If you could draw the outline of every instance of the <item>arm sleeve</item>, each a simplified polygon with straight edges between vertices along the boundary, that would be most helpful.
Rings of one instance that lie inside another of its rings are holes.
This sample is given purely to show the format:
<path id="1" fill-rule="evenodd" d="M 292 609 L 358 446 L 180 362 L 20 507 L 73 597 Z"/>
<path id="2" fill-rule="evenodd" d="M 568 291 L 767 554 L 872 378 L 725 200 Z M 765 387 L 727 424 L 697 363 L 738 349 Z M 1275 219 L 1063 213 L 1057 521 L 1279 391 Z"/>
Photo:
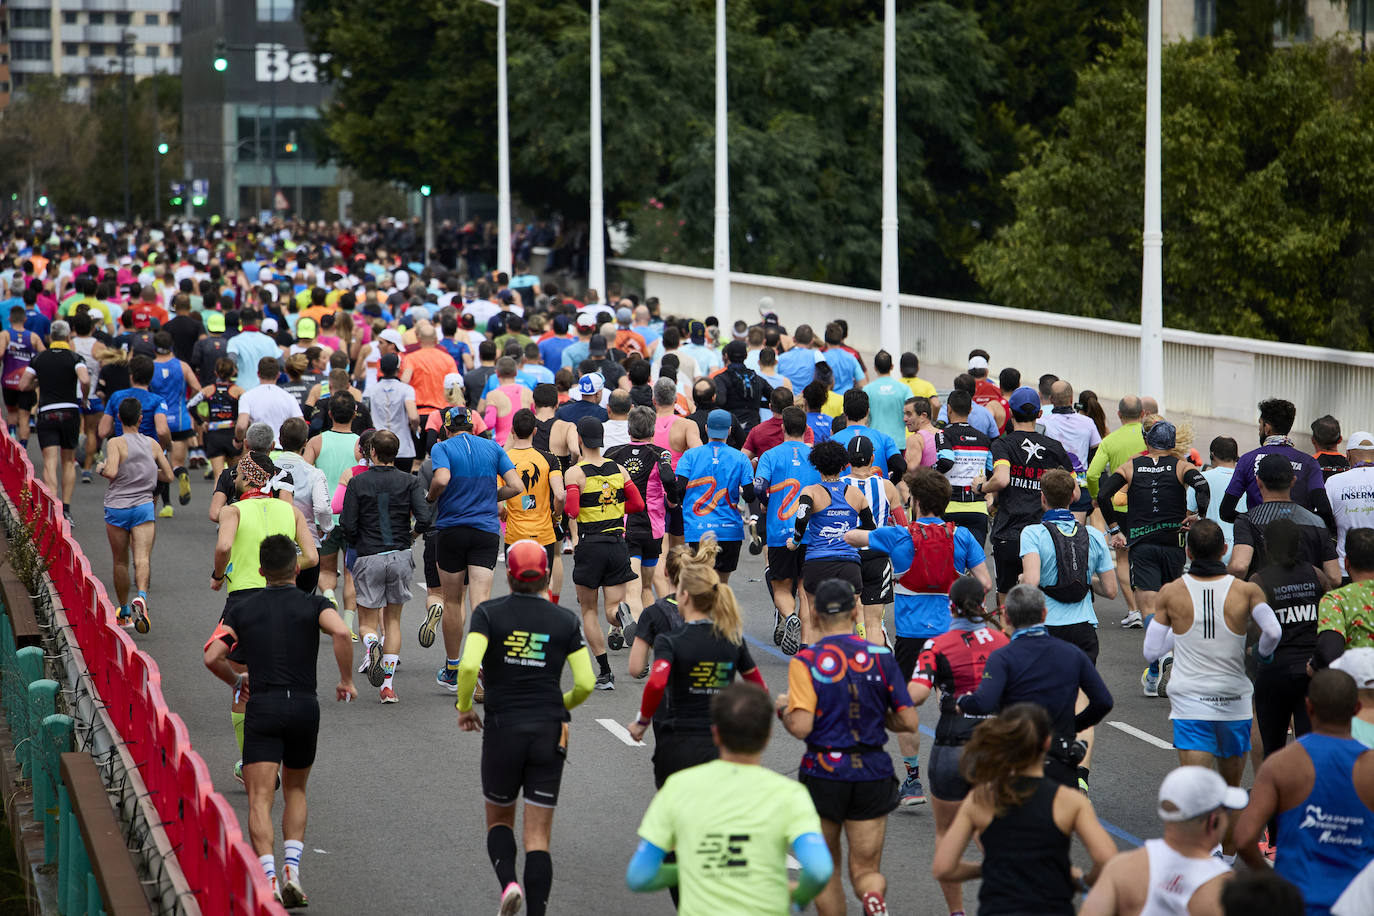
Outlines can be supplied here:
<path id="1" fill-rule="evenodd" d="M 794 540 L 799 543 L 807 529 L 809 513 L 814 504 L 814 500 L 810 495 L 804 494 L 799 498 L 794 524 Z"/>
<path id="2" fill-rule="evenodd" d="M 1113 473 L 1107 480 L 1103 481 L 1097 497 L 1097 502 L 1109 527 L 1113 526 L 1118 524 L 1118 516 L 1112 501 L 1114 495 L 1127 483 L 1120 473 Z"/>
<path id="3" fill-rule="evenodd" d="M 580 487 L 575 484 L 571 484 L 566 487 L 566 491 L 564 511 L 568 518 L 577 519 L 580 513 Z"/>
<path id="4" fill-rule="evenodd" d="M 818 832 L 809 832 L 797 837 L 791 844 L 792 853 L 801 867 L 797 885 L 792 894 L 792 901 L 802 906 L 808 904 L 829 882 L 833 869 L 833 860 L 824 838 Z"/>
<path id="5" fill-rule="evenodd" d="M 333 524 L 332 506 L 327 489 L 327 481 L 323 473 L 317 470 L 313 475 L 312 484 L 312 509 L 313 519 L 318 529 L 326 532 L 332 528 Z M 425 495 L 423 489 L 420 494 L 422 501 Z"/>
<path id="6" fill-rule="evenodd" d="M 887 462 L 888 476 L 893 483 L 897 483 L 901 480 L 907 469 L 907 463 L 904 456 L 901 452 L 894 449 Z"/>
<path id="7" fill-rule="evenodd" d="M 624 489 L 626 497 L 625 511 L 632 514 L 645 511 L 646 507 L 645 501 L 636 484 L 631 480 L 626 480 Z"/>
<path id="8" fill-rule="evenodd" d="M 1101 722 L 1113 708 L 1114 701 L 1104 681 L 1086 655 L 1082 655 L 1079 679 L 1080 687 L 1088 699 L 1088 705 L 1075 716 L 1075 732 L 1081 732 Z"/>
<path id="9" fill-rule="evenodd" d="M 871 507 L 865 506 L 859 513 L 859 518 L 860 528 L 864 530 L 874 530 L 877 526 L 875 522 Z"/>
<path id="10" fill-rule="evenodd" d="M 1228 485 L 1228 489 L 1222 498 L 1219 510 L 1219 516 L 1223 522 L 1234 523 L 1237 517 L 1237 507 L 1240 496 L 1231 492 L 1231 488 Z"/>
<path id="11" fill-rule="evenodd" d="M 741 675 L 744 680 L 757 686 L 766 691 L 767 691 L 767 686 L 759 669 L 756 667 Z"/>
<path id="12" fill-rule="evenodd" d="M 1333 512 L 1330 502 L 1329 497 L 1323 485 L 1309 489 L 1308 496 L 1308 508 L 1322 519 L 1329 531 L 1336 531 L 1336 526 Z M 1322 478 L 1318 477 L 1318 482 Z"/>
<path id="13" fill-rule="evenodd" d="M 1345 640 L 1341 633 L 1333 630 L 1323 630 L 1318 633 L 1312 664 L 1313 670 L 1319 670 L 1329 667 L 1332 662 L 1343 654 L 1345 647 Z"/>
<path id="14" fill-rule="evenodd" d="M 573 673 L 574 681 L 572 689 L 563 695 L 564 708 L 570 710 L 577 706 L 590 695 L 594 687 L 595 677 L 589 652 L 584 644 L 568 656 L 567 661 Z"/>
<path id="15" fill-rule="evenodd" d="M 689 486 L 689 481 L 687 477 L 682 474 L 675 474 L 673 478 L 674 479 L 679 502 L 685 501 Z"/>
<path id="16" fill-rule="evenodd" d="M 640 839 L 639 844 L 627 867 L 626 876 L 626 885 L 633 892 L 650 892 L 677 885 L 677 866 L 673 864 L 664 865 L 667 852 L 645 839 Z"/>
<path id="17" fill-rule="evenodd" d="M 1282 629 L 1272 608 L 1267 602 L 1262 602 L 1255 606 L 1252 612 L 1252 617 L 1261 630 L 1261 635 L 1258 642 L 1258 654 L 1263 658 L 1270 658 L 1280 641 L 1282 634 Z"/>
<path id="18" fill-rule="evenodd" d="M 342 488 L 343 492 L 340 521 L 340 525 L 347 540 L 350 544 L 355 544 L 357 540 L 358 528 L 358 501 L 355 489 Z"/>
<path id="19" fill-rule="evenodd" d="M 346 491 L 346 484 L 341 483 L 336 486 L 331 502 L 331 512 L 341 513 L 344 506 Z"/>
<path id="20" fill-rule="evenodd" d="M 744 502 L 751 503 L 755 501 L 756 497 L 756 491 L 752 480 L 747 480 L 740 486 L 740 496 Z"/>
<path id="21" fill-rule="evenodd" d="M 1086 473 L 1087 484 L 1090 496 L 1096 498 L 1099 490 L 1100 478 L 1107 470 L 1107 456 L 1106 449 L 1099 447 L 1091 457 Z"/>
<path id="22" fill-rule="evenodd" d="M 676 502 L 680 500 L 681 496 L 668 452 L 664 451 L 660 453 L 657 463 L 658 474 L 666 497 L 669 501 Z"/>
<path id="23" fill-rule="evenodd" d="M 665 691 L 671 671 L 671 661 L 663 658 L 657 658 L 653 664 L 649 678 L 644 688 L 639 709 L 639 718 L 642 722 L 651 719 L 659 706 Z"/>
<path id="24" fill-rule="evenodd" d="M 1143 650 L 1145 661 L 1152 663 L 1166 654 L 1173 649 L 1175 635 L 1170 627 L 1152 619 L 1149 623 L 1145 637 Z"/>
<path id="25" fill-rule="evenodd" d="M 430 507 L 425 497 L 425 488 L 420 485 L 418 479 L 412 478 L 412 483 L 410 488 L 411 500 L 411 511 L 414 521 L 414 529 L 417 533 L 421 533 L 428 529 L 432 521 Z"/>
<path id="26" fill-rule="evenodd" d="M 1184 475 L 1183 482 L 1192 489 L 1196 497 L 1196 511 L 1199 516 L 1205 516 L 1210 502 L 1210 488 L 1205 478 L 1197 468 L 1190 468 Z"/>
<path id="27" fill-rule="evenodd" d="M 487 635 L 470 630 L 463 644 L 462 655 L 458 671 L 458 694 L 455 707 L 463 713 L 471 710 L 479 671 L 488 643 Z"/>

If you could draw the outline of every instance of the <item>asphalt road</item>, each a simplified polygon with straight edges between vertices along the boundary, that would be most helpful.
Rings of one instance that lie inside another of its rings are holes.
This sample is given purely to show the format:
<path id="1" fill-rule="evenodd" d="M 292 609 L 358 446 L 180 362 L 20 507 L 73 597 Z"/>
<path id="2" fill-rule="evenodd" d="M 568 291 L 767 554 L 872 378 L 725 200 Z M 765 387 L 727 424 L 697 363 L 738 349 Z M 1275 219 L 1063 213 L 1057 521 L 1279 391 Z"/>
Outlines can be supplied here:
<path id="1" fill-rule="evenodd" d="M 458 731 L 452 695 L 436 686 L 433 673 L 443 660 L 442 640 L 423 650 L 413 636 L 423 614 L 423 584 L 405 612 L 403 664 L 396 676 L 397 705 L 381 706 L 363 677 L 357 677 L 361 702 L 345 705 L 328 701 L 337 676 L 327 644 L 322 643 L 319 670 L 323 712 L 318 758 L 309 783 L 310 819 L 301 874 L 314 912 L 345 914 L 364 908 L 418 914 L 495 912 L 498 890 L 486 853 L 479 775 L 480 735 Z M 612 653 L 619 689 L 595 693 L 574 713 L 571 744 L 554 831 L 554 884 L 550 913 L 672 914 L 667 895 L 633 895 L 624 887 L 624 869 L 636 843 L 635 828 L 654 792 L 649 746 L 632 746 L 618 726 L 634 718 L 641 686 L 625 673 L 629 652 Z M 206 515 L 211 487 L 193 471 L 194 499 L 171 519 L 159 520 L 152 565 L 151 632 L 134 638 L 159 662 L 165 699 L 184 720 L 216 783 L 246 823 L 246 795 L 231 775 L 237 754 L 228 714 L 229 692 L 201 664 L 201 648 L 222 610 L 223 597 L 209 588 L 215 529 Z M 1144 698 L 1140 689 L 1142 631 L 1118 629 L 1122 603 L 1099 601 L 1101 652 L 1099 665 L 1117 705 L 1097 734 L 1090 798 L 1121 849 L 1160 834 L 1153 803 L 1160 780 L 1177 762 L 1169 745 L 1168 700 Z M 927 805 L 895 811 L 889 820 L 884 860 L 893 914 L 944 916 L 943 901 L 929 872 L 935 832 Z M 785 687 L 787 658 L 771 644 L 772 613 L 759 559 L 745 553 L 732 583 L 745 610 L 748 636 L 764 677 L 775 694 Z M 76 535 L 113 599 L 101 504 L 104 481 L 77 485 L 73 508 Z M 764 764 L 783 774 L 795 774 L 803 746 L 777 726 Z M 976 884 L 965 889 L 968 912 L 976 912 Z M 922 730 L 933 726 L 936 713 L 929 702 Z M 574 590 L 565 580 L 564 603 Z"/>

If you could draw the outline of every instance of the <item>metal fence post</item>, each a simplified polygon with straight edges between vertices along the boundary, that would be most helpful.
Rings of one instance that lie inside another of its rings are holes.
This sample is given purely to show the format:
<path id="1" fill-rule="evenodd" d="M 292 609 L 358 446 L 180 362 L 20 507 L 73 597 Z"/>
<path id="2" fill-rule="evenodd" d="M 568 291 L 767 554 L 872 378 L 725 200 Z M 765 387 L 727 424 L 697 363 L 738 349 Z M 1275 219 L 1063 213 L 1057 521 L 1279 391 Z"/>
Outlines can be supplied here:
<path id="1" fill-rule="evenodd" d="M 72 750 L 74 721 L 70 716 L 54 714 L 43 719 L 39 731 L 39 738 L 34 747 L 35 773 L 33 780 L 33 791 L 35 816 L 41 818 L 44 832 L 45 863 L 52 864 L 58 856 L 57 805 L 57 787 L 60 782 L 60 754 Z"/>
<path id="2" fill-rule="evenodd" d="M 18 689 L 14 696 L 12 714 L 16 715 L 21 727 L 18 733 L 21 737 L 21 742 L 16 748 L 16 757 L 21 766 L 21 775 L 33 779 L 33 743 L 37 738 L 41 720 L 29 716 L 28 685 L 42 678 L 44 657 L 41 647 L 29 646 L 16 652 L 18 671 Z M 13 718 L 10 729 L 15 732 Z"/>

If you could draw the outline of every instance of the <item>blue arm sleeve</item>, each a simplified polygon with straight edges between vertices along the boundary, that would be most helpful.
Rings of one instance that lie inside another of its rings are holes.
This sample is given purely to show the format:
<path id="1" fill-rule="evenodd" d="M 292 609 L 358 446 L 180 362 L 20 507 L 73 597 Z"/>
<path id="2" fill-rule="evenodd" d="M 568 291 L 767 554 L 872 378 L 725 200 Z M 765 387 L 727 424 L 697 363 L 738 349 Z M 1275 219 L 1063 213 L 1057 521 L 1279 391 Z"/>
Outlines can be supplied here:
<path id="1" fill-rule="evenodd" d="M 833 861 L 828 847 L 823 837 L 819 833 L 811 832 L 798 836 L 791 846 L 792 854 L 799 862 L 801 869 L 797 886 L 792 894 L 792 901 L 800 905 L 804 906 L 824 889 L 831 877 L 833 869 Z"/>
<path id="2" fill-rule="evenodd" d="M 956 703 L 959 710 L 971 715 L 991 715 L 997 713 L 1000 708 L 1001 696 L 1005 686 L 1006 673 L 1004 659 L 999 657 L 995 651 L 989 658 L 984 669 L 983 679 L 976 691 L 957 698 Z"/>
<path id="3" fill-rule="evenodd" d="M 677 870 L 675 865 L 663 866 L 667 852 L 646 840 L 641 839 L 638 846 L 627 867 L 626 882 L 629 889 L 636 892 L 647 892 L 661 889 L 676 884 Z"/>

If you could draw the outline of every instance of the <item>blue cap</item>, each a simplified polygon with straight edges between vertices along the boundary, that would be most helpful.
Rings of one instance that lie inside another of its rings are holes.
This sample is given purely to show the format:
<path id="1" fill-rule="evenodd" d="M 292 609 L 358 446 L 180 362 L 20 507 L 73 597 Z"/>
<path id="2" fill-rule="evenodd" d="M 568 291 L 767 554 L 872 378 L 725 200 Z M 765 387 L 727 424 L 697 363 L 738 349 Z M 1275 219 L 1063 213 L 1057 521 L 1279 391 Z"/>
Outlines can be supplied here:
<path id="1" fill-rule="evenodd" d="M 1032 419 L 1039 414 L 1041 403 L 1037 389 L 1027 386 L 1022 386 L 1015 390 L 1008 399 L 1008 403 L 1012 412 L 1018 419 L 1025 420 Z"/>
<path id="2" fill-rule="evenodd" d="M 729 434 L 733 424 L 731 414 L 722 409 L 713 409 L 707 416 L 707 432 L 709 438 L 724 438 Z"/>

